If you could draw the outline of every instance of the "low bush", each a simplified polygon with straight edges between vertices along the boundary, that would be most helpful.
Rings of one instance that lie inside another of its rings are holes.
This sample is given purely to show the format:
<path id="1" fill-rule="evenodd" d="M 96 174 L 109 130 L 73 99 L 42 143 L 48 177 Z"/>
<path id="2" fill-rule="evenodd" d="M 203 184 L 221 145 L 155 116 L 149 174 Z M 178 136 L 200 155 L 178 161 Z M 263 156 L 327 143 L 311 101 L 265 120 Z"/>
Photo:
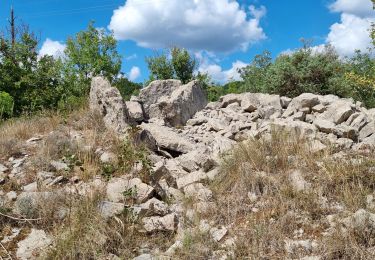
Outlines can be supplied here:
<path id="1" fill-rule="evenodd" d="M 364 103 L 368 107 L 375 107 L 375 91 L 373 80 L 375 77 L 374 60 L 369 53 L 365 54 L 358 51 L 354 57 L 344 59 L 340 58 L 334 49 L 327 45 L 323 51 L 315 51 L 313 48 L 305 47 L 288 54 L 282 54 L 273 61 L 270 53 L 266 51 L 260 55 L 256 56 L 250 65 L 240 70 L 243 83 L 234 90 L 227 91 L 227 93 L 246 92 L 259 92 L 273 94 L 277 94 L 290 97 L 295 97 L 303 93 L 312 93 L 324 95 L 331 94 L 341 97 L 353 98 Z"/>
<path id="2" fill-rule="evenodd" d="M 11 97 L 8 93 L 0 91 L 0 119 L 3 118 L 11 117 L 13 113 L 14 102 L 12 96 Z"/>

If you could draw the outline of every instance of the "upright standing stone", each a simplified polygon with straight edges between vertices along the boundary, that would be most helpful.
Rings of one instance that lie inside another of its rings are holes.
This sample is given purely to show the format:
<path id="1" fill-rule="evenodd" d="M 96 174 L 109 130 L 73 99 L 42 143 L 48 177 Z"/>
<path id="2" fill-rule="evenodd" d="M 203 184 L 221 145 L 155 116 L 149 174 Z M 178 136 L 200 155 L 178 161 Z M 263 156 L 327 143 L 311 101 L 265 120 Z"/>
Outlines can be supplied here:
<path id="1" fill-rule="evenodd" d="M 102 77 L 96 77 L 92 79 L 90 94 L 90 109 L 94 111 L 98 111 L 103 117 L 104 122 L 107 128 L 111 129 L 118 133 L 124 133 L 129 124 L 129 115 L 124 101 L 118 89 L 111 87 L 110 82 Z"/>

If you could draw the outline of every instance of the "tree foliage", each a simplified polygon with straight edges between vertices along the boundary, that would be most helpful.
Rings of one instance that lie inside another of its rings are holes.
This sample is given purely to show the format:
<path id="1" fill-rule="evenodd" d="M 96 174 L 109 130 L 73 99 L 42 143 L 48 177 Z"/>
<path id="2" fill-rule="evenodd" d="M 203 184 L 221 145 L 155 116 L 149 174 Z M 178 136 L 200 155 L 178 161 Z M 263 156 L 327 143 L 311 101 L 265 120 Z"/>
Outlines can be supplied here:
<path id="1" fill-rule="evenodd" d="M 92 76 L 101 75 L 116 83 L 126 92 L 133 93 L 139 86 L 135 86 L 131 81 L 117 80 L 121 67 L 121 58 L 117 51 L 117 43 L 112 34 L 96 29 L 91 22 L 87 29 L 78 33 L 67 40 L 67 45 L 63 57 L 57 58 L 48 55 L 38 56 L 38 38 L 25 27 L 18 29 L 19 33 L 13 45 L 11 36 L 0 36 L 0 69 L 1 117 L 17 116 L 23 114 L 27 114 L 46 109 L 73 109 L 83 103 L 87 97 Z"/>
<path id="2" fill-rule="evenodd" d="M 88 86 L 93 76 L 104 76 L 112 82 L 117 76 L 119 74 L 121 67 L 121 57 L 117 51 L 117 42 L 112 34 L 108 34 L 104 29 L 99 29 L 95 28 L 93 22 L 91 22 L 86 30 L 78 32 L 74 37 L 67 38 L 64 63 L 66 69 L 65 73 L 67 78 L 76 78 L 80 84 Z"/>
<path id="3" fill-rule="evenodd" d="M 113 82 L 113 84 L 120 92 L 122 96 L 125 100 L 130 100 L 131 96 L 135 96 L 139 94 L 140 89 L 142 88 L 142 84 L 140 83 L 136 83 L 131 81 L 125 77 L 120 77 Z"/>
<path id="4" fill-rule="evenodd" d="M 174 47 L 171 51 L 173 69 L 174 69 L 175 76 L 185 84 L 192 80 L 194 77 L 193 73 L 196 67 L 196 60 L 190 56 L 190 55 L 187 50 Z"/>
<path id="5" fill-rule="evenodd" d="M 174 47 L 168 52 L 170 53 L 165 52 L 159 53 L 152 57 L 147 57 L 146 60 L 150 72 L 150 76 L 149 81 L 158 80 L 175 79 L 179 79 L 185 84 L 194 79 L 194 71 L 196 68 L 197 64 L 196 60 L 192 57 L 186 49 Z"/>
<path id="6" fill-rule="evenodd" d="M 13 112 L 16 116 L 22 113 L 28 113 L 45 108 L 51 108 L 56 106 L 59 94 L 59 79 L 60 81 L 59 64 L 51 57 L 38 57 L 37 49 L 38 41 L 35 35 L 26 30 L 21 33 L 14 46 L 9 38 L 1 38 L 0 53 L 0 90 L 9 94 L 14 101 L 14 107 Z"/>
<path id="7" fill-rule="evenodd" d="M 244 80 L 243 91 L 273 93 L 294 97 L 306 92 L 325 94 L 335 94 L 341 96 L 345 95 L 347 91 L 343 87 L 342 76 L 345 71 L 339 58 L 335 51 L 330 46 L 326 46 L 324 51 L 315 53 L 312 48 L 302 48 L 291 54 L 283 54 L 277 57 L 273 63 L 270 55 L 267 51 L 261 55 L 256 56 L 252 64 L 246 67 L 241 70 L 241 76 Z"/>
<path id="8" fill-rule="evenodd" d="M 0 91 L 0 119 L 2 118 L 6 118 L 12 116 L 14 103 L 13 99 L 8 93 Z"/>
<path id="9" fill-rule="evenodd" d="M 172 63 L 167 57 L 168 56 L 164 53 L 159 53 L 161 54 L 158 54 L 153 57 L 147 57 L 146 59 L 146 63 L 147 63 L 150 75 L 149 81 L 158 80 L 172 79 L 175 78 L 174 75 L 174 69 Z"/>
<path id="10" fill-rule="evenodd" d="M 375 48 L 375 23 L 372 24 L 371 33 L 372 43 L 374 46 Z M 372 0 L 373 4 L 373 8 L 375 11 L 375 0 Z"/>
<path id="11" fill-rule="evenodd" d="M 351 97 L 364 103 L 370 107 L 375 107 L 375 89 L 374 85 L 375 79 L 375 62 L 370 53 L 362 53 L 358 50 L 353 57 L 344 59 L 340 58 L 332 47 L 327 45 L 323 51 L 315 52 L 313 48 L 306 46 L 290 54 L 283 54 L 279 56 L 273 61 L 269 52 L 265 52 L 256 56 L 250 65 L 240 70 L 243 83 L 237 86 L 240 92 L 258 92 L 278 94 L 285 96 L 294 97 L 306 92 L 325 95 L 332 94 L 342 97 Z M 226 93 L 230 92 L 232 93 L 237 90 L 227 90 Z"/>

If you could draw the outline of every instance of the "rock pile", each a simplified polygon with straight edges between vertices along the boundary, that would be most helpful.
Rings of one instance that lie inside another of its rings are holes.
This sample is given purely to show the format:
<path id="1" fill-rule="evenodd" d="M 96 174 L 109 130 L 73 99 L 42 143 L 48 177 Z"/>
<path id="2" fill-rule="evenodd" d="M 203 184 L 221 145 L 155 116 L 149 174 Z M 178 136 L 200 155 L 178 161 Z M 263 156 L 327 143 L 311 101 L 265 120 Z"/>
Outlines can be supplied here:
<path id="1" fill-rule="evenodd" d="M 132 97 L 132 101 L 125 103 L 118 97 L 118 93 L 100 78 L 93 79 L 91 94 L 91 107 L 100 109 L 110 128 L 123 131 L 122 127 L 136 123 L 144 131 L 148 144 L 156 143 L 157 147 L 153 145 L 153 150 L 169 158 L 194 151 L 201 153 L 217 155 L 229 149 L 236 142 L 269 134 L 273 131 L 282 131 L 316 140 L 326 145 L 332 145 L 342 148 L 365 149 L 375 145 L 375 109 L 366 110 L 360 102 L 355 102 L 351 99 L 341 99 L 336 96 L 330 95 L 323 96 L 305 93 L 293 99 L 276 95 L 256 93 L 232 94 L 224 96 L 217 102 L 207 104 L 203 90 L 196 81 L 183 85 L 177 80 L 155 81 L 141 91 L 139 97 Z M 116 97 L 109 100 L 109 96 Z M 107 93 L 116 93 L 111 96 Z"/>
<path id="2" fill-rule="evenodd" d="M 367 110 L 361 103 L 331 95 L 324 96 L 306 93 L 292 99 L 275 95 L 256 93 L 232 94 L 221 97 L 218 102 L 207 103 L 198 81 L 183 85 L 177 80 L 154 81 L 137 96 L 133 97 L 131 102 L 127 104 L 127 110 L 141 130 L 140 135 L 148 137 L 139 139 L 147 144 L 154 153 L 151 158 L 154 165 L 153 172 L 155 179 L 150 184 L 138 183 L 137 202 L 142 203 L 132 209 L 142 218 L 146 232 L 165 231 L 177 231 L 177 244 L 181 243 L 181 235 L 185 227 L 179 220 L 184 216 L 194 217 L 195 212 L 204 213 L 216 206 L 212 199 L 212 192 L 204 185 L 205 181 L 214 179 L 218 172 L 220 155 L 230 150 L 236 143 L 252 138 L 267 138 L 274 132 L 285 132 L 310 139 L 313 145 L 313 151 L 318 152 L 329 146 L 345 149 L 362 150 L 375 146 L 375 109 Z M 135 179 L 127 180 L 114 180 L 107 185 L 107 195 L 111 202 L 118 203 L 117 197 L 135 183 L 140 181 Z M 180 202 L 185 197 L 194 197 L 196 201 L 191 212 L 183 212 Z M 220 241 L 228 232 L 221 234 L 225 227 L 220 228 L 208 226 L 214 240 Z M 169 206 L 156 198 L 170 198 L 175 204 Z M 287 243 L 289 251 L 293 247 L 294 243 Z"/>
<path id="3" fill-rule="evenodd" d="M 90 95 L 90 109 L 100 112 L 107 127 L 122 136 L 130 126 L 137 126 L 138 131 L 134 138 L 136 142 L 145 144 L 150 150 L 151 172 L 149 180 L 142 180 L 137 174 L 144 165 L 139 165 L 125 175 L 111 179 L 107 182 L 101 177 L 85 183 L 78 178 L 67 179 L 63 173 L 69 170 L 70 165 L 63 161 L 51 161 L 48 172 L 37 172 L 38 181 L 25 185 L 21 193 L 11 192 L 4 194 L 0 191 L 0 203 L 12 204 L 14 213 L 22 212 L 27 204 L 27 210 L 31 212 L 36 208 L 36 201 L 49 199 L 59 193 L 57 192 L 40 192 L 39 187 L 59 187 L 59 192 L 86 195 L 96 187 L 105 190 L 106 197 L 99 205 L 100 213 L 107 219 L 119 214 L 126 208 L 132 212 L 142 226 L 142 230 L 147 233 L 160 232 L 176 232 L 176 241 L 168 250 L 160 255 L 172 257 L 174 251 L 183 245 L 182 240 L 187 227 L 183 219 L 194 220 L 195 214 L 208 212 L 216 207 L 212 192 L 206 184 L 208 180 L 213 180 L 219 172 L 219 165 L 222 154 L 228 152 L 237 143 L 252 138 L 268 138 L 274 131 L 287 132 L 293 135 L 306 137 L 312 141 L 314 152 L 318 152 L 330 145 L 342 149 L 365 150 L 375 146 L 375 109 L 368 110 L 359 103 L 349 99 L 342 99 L 331 95 L 323 96 L 306 93 L 292 99 L 287 97 L 256 93 L 232 94 L 221 97 L 218 102 L 208 103 L 199 82 L 194 81 L 184 85 L 178 80 L 155 81 L 141 91 L 140 95 L 126 102 L 121 97 L 119 91 L 102 78 L 93 78 Z M 212 254 L 231 257 L 235 238 L 230 235 L 230 227 L 220 226 L 203 220 L 197 228 L 210 234 L 213 241 L 220 243 L 220 249 Z M 33 229 L 29 236 L 18 243 L 17 257 L 28 259 L 38 250 L 45 248 L 52 244 L 52 240 L 44 231 Z M 24 178 L 23 166 L 29 163 L 27 154 L 20 154 L 15 158 L 11 158 L 5 163 L 0 165 L 0 185 L 12 178 Z M 368 219 L 373 222 L 374 216 L 364 211 L 360 211 L 345 221 L 346 225 L 356 226 Z M 297 171 L 290 176 L 296 190 L 304 190 L 308 185 Z M 95 153 L 104 165 L 116 160 L 116 155 L 98 149 Z M 286 244 L 288 252 L 300 246 L 315 248 L 315 242 L 308 241 L 303 243 L 288 240 Z M 187 210 L 183 207 L 183 201 L 187 198 L 194 198 L 192 208 Z M 27 140 L 27 146 L 37 145 L 42 137 Z M 62 208 L 56 217 L 64 219 L 66 212 Z M 152 259 L 152 255 L 144 254 L 137 259 Z M 79 135 L 72 132 L 70 138 L 79 140 Z M 134 201 L 129 207 L 127 199 Z"/>

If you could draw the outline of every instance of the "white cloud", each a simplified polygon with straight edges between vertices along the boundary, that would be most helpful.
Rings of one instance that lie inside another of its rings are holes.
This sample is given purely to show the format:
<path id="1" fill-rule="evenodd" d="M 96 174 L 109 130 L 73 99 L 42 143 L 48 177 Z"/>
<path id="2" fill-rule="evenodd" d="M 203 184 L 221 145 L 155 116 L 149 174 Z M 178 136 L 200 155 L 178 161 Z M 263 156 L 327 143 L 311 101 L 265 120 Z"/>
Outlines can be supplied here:
<path id="1" fill-rule="evenodd" d="M 342 56 L 349 56 L 353 55 L 355 50 L 360 50 L 364 52 L 371 46 L 371 42 L 369 30 L 371 26 L 371 22 L 375 22 L 375 18 L 362 18 L 351 14 L 343 13 L 341 16 L 341 22 L 333 24 L 330 28 L 330 32 L 327 37 L 326 42 L 331 44 L 338 52 Z"/>
<path id="2" fill-rule="evenodd" d="M 373 4 L 372 4 L 371 0 L 337 0 L 329 6 L 330 10 L 334 12 L 336 12 L 350 14 L 361 17 L 365 17 L 374 16 Z"/>
<path id="3" fill-rule="evenodd" d="M 61 57 L 64 55 L 64 51 L 66 47 L 66 45 L 57 41 L 54 41 L 48 38 L 47 38 L 42 45 L 42 46 L 39 52 L 39 57 L 41 57 L 45 55 L 49 55 L 54 57 L 57 58 Z"/>
<path id="4" fill-rule="evenodd" d="M 252 44 L 258 41 L 267 38 L 259 23 L 261 18 L 265 15 L 266 11 L 265 6 L 258 9 L 251 5 L 247 11 L 241 8 L 238 2 L 234 0 L 161 0 L 150 0 L 145 3 L 135 0 L 127 0 L 125 4 L 114 11 L 111 21 L 109 25 L 109 29 L 114 31 L 115 37 L 120 40 L 134 40 L 139 46 L 151 48 L 159 48 L 170 47 L 174 45 L 193 50 L 199 50 L 228 52 L 240 49 L 245 50 Z"/>
<path id="5" fill-rule="evenodd" d="M 125 58 L 127 61 L 132 60 L 137 58 L 137 53 L 136 55 L 135 53 Z"/>
<path id="6" fill-rule="evenodd" d="M 360 50 L 365 53 L 371 46 L 370 32 L 369 31 L 371 27 L 371 23 L 375 22 L 375 12 L 371 0 L 337 0 L 328 7 L 332 11 L 341 13 L 340 21 L 330 26 L 330 31 L 326 38 L 325 43 L 333 46 L 341 57 L 348 57 L 353 56 L 356 50 Z M 312 47 L 317 50 L 321 50 L 323 45 Z"/>
<path id="7" fill-rule="evenodd" d="M 202 64 L 198 70 L 199 71 L 203 73 L 206 73 L 211 76 L 211 77 L 215 82 L 224 83 L 235 80 L 239 80 L 241 79 L 238 70 L 247 66 L 248 64 L 245 63 L 241 61 L 237 60 L 237 61 L 233 62 L 231 68 L 227 70 L 222 70 L 224 69 L 220 66 L 216 64 Z"/>
<path id="8" fill-rule="evenodd" d="M 128 74 L 129 78 L 129 80 L 133 81 L 137 79 L 141 74 L 140 68 L 136 66 L 133 66 Z"/>

